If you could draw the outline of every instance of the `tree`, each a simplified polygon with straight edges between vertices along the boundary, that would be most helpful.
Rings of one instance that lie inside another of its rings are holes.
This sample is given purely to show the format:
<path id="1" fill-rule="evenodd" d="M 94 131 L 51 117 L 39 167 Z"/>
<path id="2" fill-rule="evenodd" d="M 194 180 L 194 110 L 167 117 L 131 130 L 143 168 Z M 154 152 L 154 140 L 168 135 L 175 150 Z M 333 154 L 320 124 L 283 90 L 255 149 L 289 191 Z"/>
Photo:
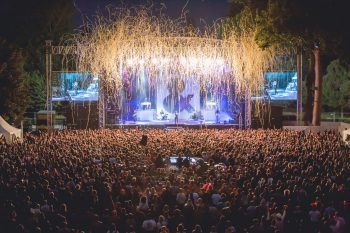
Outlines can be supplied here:
<path id="1" fill-rule="evenodd" d="M 74 5 L 74 1 L 70 0 L 59 0 L 51 1 L 33 0 L 29 1 L 25 0 L 4 0 L 3 5 L 7 6 L 0 9 L 0 37 L 4 38 L 8 41 L 24 50 L 24 55 L 28 58 L 25 67 L 28 72 L 38 72 L 42 75 L 44 75 L 45 69 L 45 60 L 44 51 L 45 40 L 52 40 L 54 44 L 60 43 L 62 38 L 68 33 L 73 32 L 74 24 L 74 19 L 76 12 Z"/>
<path id="2" fill-rule="evenodd" d="M 13 47 L 8 44 L 3 40 L 0 40 L 0 91 L 1 95 L 0 102 L 0 113 L 4 118 L 6 120 L 17 125 L 19 124 L 22 119 L 28 103 L 27 87 L 27 82 L 28 78 L 27 74 L 24 69 L 25 58 L 23 56 L 21 50 Z"/>
<path id="3" fill-rule="evenodd" d="M 276 44 L 295 47 L 296 51 L 304 50 L 310 55 L 312 68 L 308 77 L 314 78 L 314 82 L 307 81 L 308 87 L 308 98 L 314 97 L 312 116 L 312 125 L 319 125 L 320 121 L 322 86 L 321 58 L 326 54 L 330 54 L 339 55 L 345 51 L 339 48 L 348 48 L 344 39 L 344 30 L 340 25 L 344 24 L 349 15 L 346 11 L 347 7 L 345 1 L 319 0 L 311 0 L 307 1 L 301 0 L 270 0 L 266 1 L 254 0 L 245 1 L 239 0 L 234 1 L 245 5 L 245 7 L 249 7 L 256 12 L 256 22 L 259 29 L 256 35 L 257 43 L 262 47 L 267 47 Z M 311 106 L 307 110 L 311 110 Z"/>
<path id="4" fill-rule="evenodd" d="M 308 113 L 305 116 L 312 115 L 312 125 L 320 125 L 321 84 L 322 85 L 321 79 L 320 48 L 321 39 L 324 38 L 323 31 L 324 29 L 318 26 L 323 24 L 321 18 L 322 14 L 320 9 L 313 4 L 316 3 L 312 1 L 307 2 L 299 0 L 270 0 L 262 14 L 265 17 L 261 17 L 260 30 L 256 40 L 263 46 L 268 46 L 275 43 L 288 44 L 295 47 L 298 52 L 302 49 L 306 50 L 310 55 L 310 63 L 313 67 L 308 70 L 314 74 L 314 78 L 309 76 L 310 79 L 314 79 L 314 82 L 307 81 L 308 97 L 307 103 L 313 103 L 309 100 L 314 97 L 312 114 Z M 320 0 L 319 4 L 323 4 L 328 0 Z M 307 106 L 306 110 L 311 112 L 311 106 Z"/>
<path id="5" fill-rule="evenodd" d="M 327 72 L 323 79 L 324 84 L 323 91 L 324 100 L 325 104 L 333 108 L 340 110 L 341 114 L 341 118 L 343 118 L 343 112 L 344 108 L 350 108 L 350 65 L 346 63 L 340 61 L 340 58 L 331 62 L 327 68 Z"/>
<path id="6" fill-rule="evenodd" d="M 25 69 L 30 75 L 28 86 L 30 99 L 28 112 L 39 110 L 43 108 L 43 95 L 45 95 L 45 40 L 52 40 L 54 44 L 58 44 L 66 34 L 73 32 L 74 24 L 74 19 L 76 12 L 73 0 L 57 0 L 53 1 L 31 0 L 3 0 L 0 10 L 0 36 L 18 47 L 22 48 L 23 54 L 26 59 L 24 66 Z M 56 59 L 53 64 L 53 68 L 61 68 L 61 62 Z"/>
<path id="7" fill-rule="evenodd" d="M 28 79 L 29 77 L 28 84 L 28 89 L 29 101 L 27 111 L 32 113 L 44 109 L 46 101 L 46 97 L 45 86 L 44 78 L 37 72 L 34 72 L 29 74 Z"/>

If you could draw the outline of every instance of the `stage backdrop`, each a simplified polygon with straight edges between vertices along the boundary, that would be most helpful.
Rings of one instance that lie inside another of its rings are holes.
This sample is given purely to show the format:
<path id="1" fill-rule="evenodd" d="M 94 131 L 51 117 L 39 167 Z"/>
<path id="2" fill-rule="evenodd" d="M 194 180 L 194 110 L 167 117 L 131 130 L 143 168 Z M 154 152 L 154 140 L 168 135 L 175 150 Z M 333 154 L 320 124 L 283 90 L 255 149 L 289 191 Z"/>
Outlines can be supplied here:
<path id="1" fill-rule="evenodd" d="M 162 110 L 166 115 L 167 113 L 172 120 L 174 117 L 174 113 L 177 112 L 179 113 L 179 119 L 188 120 L 195 111 L 200 111 L 200 85 L 198 80 L 191 79 L 187 79 L 186 82 L 179 79 L 174 78 L 171 82 L 165 82 L 161 80 L 157 80 L 156 102 L 157 112 L 158 116 Z"/>

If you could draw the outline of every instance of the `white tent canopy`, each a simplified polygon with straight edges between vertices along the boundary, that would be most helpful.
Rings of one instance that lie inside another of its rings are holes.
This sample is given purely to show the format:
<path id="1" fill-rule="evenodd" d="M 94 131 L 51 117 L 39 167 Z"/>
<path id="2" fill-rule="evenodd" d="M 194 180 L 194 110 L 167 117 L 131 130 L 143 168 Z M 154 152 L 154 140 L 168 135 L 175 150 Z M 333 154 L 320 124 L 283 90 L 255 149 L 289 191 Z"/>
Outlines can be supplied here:
<path id="1" fill-rule="evenodd" d="M 350 144 L 350 129 L 346 129 L 342 131 L 342 138 L 344 142 L 348 145 Z"/>
<path id="2" fill-rule="evenodd" d="M 0 116 L 0 135 L 2 135 L 4 136 L 7 143 L 11 143 L 16 139 L 22 139 L 22 136 L 21 129 L 18 129 L 14 127 L 9 124 Z"/>

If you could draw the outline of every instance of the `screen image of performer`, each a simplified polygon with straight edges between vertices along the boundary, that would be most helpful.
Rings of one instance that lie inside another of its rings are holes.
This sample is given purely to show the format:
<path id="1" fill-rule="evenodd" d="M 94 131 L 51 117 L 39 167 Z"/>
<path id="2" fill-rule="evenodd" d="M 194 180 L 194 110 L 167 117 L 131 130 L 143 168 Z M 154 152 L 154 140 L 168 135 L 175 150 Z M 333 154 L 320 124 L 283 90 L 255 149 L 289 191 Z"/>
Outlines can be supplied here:
<path id="1" fill-rule="evenodd" d="M 277 80 L 275 80 L 272 82 L 272 86 L 275 92 L 275 96 L 277 93 Z"/>

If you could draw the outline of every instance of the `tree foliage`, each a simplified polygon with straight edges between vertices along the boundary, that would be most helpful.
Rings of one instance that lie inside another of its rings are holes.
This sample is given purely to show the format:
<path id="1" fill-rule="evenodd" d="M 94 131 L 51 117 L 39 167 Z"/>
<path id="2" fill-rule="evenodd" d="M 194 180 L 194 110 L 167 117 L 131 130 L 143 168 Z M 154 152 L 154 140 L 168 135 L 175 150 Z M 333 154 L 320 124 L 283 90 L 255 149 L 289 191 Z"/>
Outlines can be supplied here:
<path id="1" fill-rule="evenodd" d="M 323 77 L 324 81 L 323 91 L 324 103 L 330 107 L 341 110 L 345 108 L 350 108 L 350 65 L 342 62 L 338 59 L 331 62 L 327 68 L 327 74 Z"/>
<path id="2" fill-rule="evenodd" d="M 25 59 L 22 54 L 21 50 L 13 47 L 8 44 L 3 40 L 0 40 L 0 113 L 5 119 L 12 123 L 19 124 L 22 119 L 28 103 L 28 99 L 27 90 L 28 86 L 27 84 L 28 76 L 24 69 L 24 65 Z"/>
<path id="3" fill-rule="evenodd" d="M 57 0 L 53 1 L 33 0 L 3 0 L 0 9 L 0 36 L 18 47 L 22 48 L 23 54 L 26 59 L 24 65 L 24 69 L 30 74 L 28 86 L 29 98 L 30 98 L 28 111 L 30 112 L 39 110 L 43 108 L 44 95 L 46 90 L 44 81 L 45 79 L 45 40 L 52 40 L 54 44 L 58 44 L 65 35 L 73 31 L 74 19 L 76 12 L 74 5 L 74 1 L 70 0 Z M 61 68 L 62 65 L 58 58 L 53 64 L 54 68 Z M 22 83 L 22 80 L 17 81 Z M 8 98 L 12 98 L 10 95 Z M 10 102 L 13 100 L 7 100 Z"/>
<path id="4" fill-rule="evenodd" d="M 250 8 L 255 14 L 255 21 L 258 29 L 255 38 L 260 47 L 265 48 L 276 44 L 293 47 L 299 52 L 303 50 L 307 52 L 309 58 L 313 61 L 308 64 L 314 67 L 309 67 L 306 81 L 307 87 L 306 116 L 313 116 L 313 124 L 319 124 L 320 116 L 320 99 L 322 87 L 321 68 L 327 61 L 331 57 L 335 58 L 339 57 L 343 59 L 348 57 L 350 45 L 348 42 L 350 35 L 349 30 L 344 30 L 343 25 L 350 21 L 350 16 L 346 1 L 322 0 L 249 0 L 245 1 L 241 0 L 231 0 L 232 12 L 236 12 L 234 16 L 236 19 L 244 10 L 237 13 L 238 9 Z M 314 98 L 313 113 L 309 112 L 312 108 L 312 98 Z"/>
<path id="5" fill-rule="evenodd" d="M 7 3 L 3 3 L 6 7 L 0 9 L 0 37 L 4 38 L 8 41 L 24 49 L 25 56 L 29 58 L 26 63 L 26 70 L 32 72 L 38 71 L 42 74 L 44 74 L 45 62 L 44 50 L 45 40 L 53 40 L 54 45 L 55 44 L 59 43 L 64 35 L 72 32 L 74 24 L 75 8 L 72 0 L 57 0 L 53 1 L 31 0 L 3 0 Z"/>
<path id="6" fill-rule="evenodd" d="M 238 2 L 246 7 L 252 8 L 256 13 L 256 20 L 260 30 L 256 36 L 257 41 L 262 47 L 266 47 L 272 44 L 277 43 L 300 45 L 305 49 L 313 49 L 315 44 L 321 47 L 323 51 L 332 52 L 341 52 L 335 48 L 345 41 L 343 39 L 345 33 L 343 29 L 340 25 L 349 19 L 348 13 L 343 9 L 347 9 L 344 1 L 322 0 L 310 0 L 306 1 L 302 0 L 253 0 L 245 1 L 235 0 L 236 4 Z"/>
<path id="7" fill-rule="evenodd" d="M 33 72 L 28 74 L 28 88 L 29 102 L 28 106 L 27 111 L 32 113 L 44 109 L 46 100 L 45 81 L 43 77 L 37 72 Z"/>

